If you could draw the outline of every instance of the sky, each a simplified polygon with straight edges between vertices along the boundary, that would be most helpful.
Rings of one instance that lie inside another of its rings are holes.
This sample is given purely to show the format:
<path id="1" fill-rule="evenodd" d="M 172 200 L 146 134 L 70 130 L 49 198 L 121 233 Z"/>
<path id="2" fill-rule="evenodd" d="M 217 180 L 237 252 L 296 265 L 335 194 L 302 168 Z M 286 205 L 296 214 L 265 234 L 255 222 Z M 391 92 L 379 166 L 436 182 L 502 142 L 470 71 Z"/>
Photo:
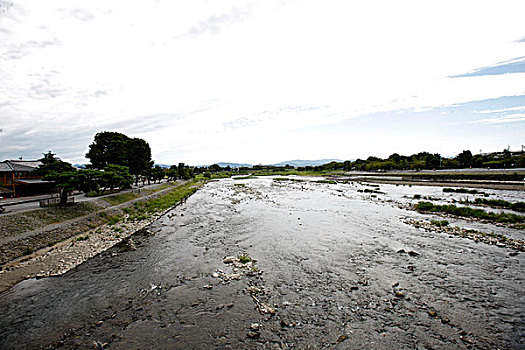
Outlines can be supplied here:
<path id="1" fill-rule="evenodd" d="M 84 157 L 97 132 L 114 131 L 145 139 L 150 145 L 155 163 L 202 165 L 224 162 L 267 164 L 294 159 L 356 159 L 371 156 L 388 157 L 392 152 L 407 155 L 423 151 L 453 156 L 468 148 L 472 153 L 520 149 L 525 140 L 525 1 L 427 1 L 267 0 L 263 1 L 171 0 L 89 0 L 0 0 L 0 159 L 36 159 L 49 150 L 73 164 L 90 162 Z"/>

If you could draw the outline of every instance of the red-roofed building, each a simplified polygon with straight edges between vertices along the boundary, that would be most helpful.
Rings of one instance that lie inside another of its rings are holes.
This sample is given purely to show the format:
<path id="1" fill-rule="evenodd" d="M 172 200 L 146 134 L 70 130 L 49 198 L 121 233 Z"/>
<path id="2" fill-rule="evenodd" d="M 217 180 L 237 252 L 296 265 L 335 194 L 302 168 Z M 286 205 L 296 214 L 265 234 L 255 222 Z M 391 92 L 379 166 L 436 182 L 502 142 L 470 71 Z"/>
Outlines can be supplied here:
<path id="1" fill-rule="evenodd" d="M 42 181 L 41 177 L 33 174 L 34 170 L 40 165 L 40 161 L 36 160 L 7 160 L 0 163 L 0 197 L 5 197 L 3 198 L 37 194 L 49 192 L 52 187 L 51 182 Z"/>

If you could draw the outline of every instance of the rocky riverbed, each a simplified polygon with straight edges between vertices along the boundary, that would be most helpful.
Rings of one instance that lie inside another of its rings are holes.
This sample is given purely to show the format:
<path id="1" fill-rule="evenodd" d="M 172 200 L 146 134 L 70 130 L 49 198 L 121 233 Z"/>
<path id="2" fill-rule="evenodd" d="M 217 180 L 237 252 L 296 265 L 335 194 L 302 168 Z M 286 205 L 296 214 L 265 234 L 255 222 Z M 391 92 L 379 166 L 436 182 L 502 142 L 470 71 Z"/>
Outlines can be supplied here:
<path id="1" fill-rule="evenodd" d="M 226 180 L 209 183 L 182 205 L 170 211 L 120 244 L 92 258 L 61 276 L 24 281 L 0 296 L 0 349 L 51 348 L 109 348 L 200 349 L 204 348 L 303 349 L 335 348 L 340 349 L 463 349 L 521 348 L 525 346 L 524 274 L 522 250 L 420 225 L 435 217 L 400 208 L 408 188 L 375 189 L 378 193 L 365 193 L 362 185 L 282 181 L 262 179 Z M 521 231 L 480 223 L 479 232 L 511 233 L 515 240 L 523 239 Z M 417 188 L 420 195 L 439 195 Z M 466 222 L 449 220 L 457 227 Z"/>

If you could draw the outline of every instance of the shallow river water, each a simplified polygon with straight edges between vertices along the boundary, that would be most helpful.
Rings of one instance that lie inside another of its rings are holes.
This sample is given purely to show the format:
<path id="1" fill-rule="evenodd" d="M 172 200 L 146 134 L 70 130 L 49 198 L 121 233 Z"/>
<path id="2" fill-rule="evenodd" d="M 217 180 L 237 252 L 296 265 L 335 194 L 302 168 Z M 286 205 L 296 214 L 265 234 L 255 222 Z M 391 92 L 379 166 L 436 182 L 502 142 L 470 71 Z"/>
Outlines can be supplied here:
<path id="1" fill-rule="evenodd" d="M 0 349 L 50 348 L 179 349 L 231 348 L 236 349 L 325 348 L 348 349 L 500 349 L 525 347 L 525 326 L 524 259 L 522 253 L 437 232 L 426 232 L 403 223 L 404 218 L 423 219 L 425 215 L 399 208 L 395 200 L 358 192 L 359 185 L 279 181 L 263 178 L 244 180 L 224 180 L 207 184 L 185 203 L 169 212 L 149 228 L 134 235 L 131 242 L 120 244 L 59 277 L 24 281 L 0 296 Z M 223 262 L 223 257 L 244 254 L 256 260 L 254 268 L 236 268 Z M 392 185 L 386 192 L 396 192 Z"/>

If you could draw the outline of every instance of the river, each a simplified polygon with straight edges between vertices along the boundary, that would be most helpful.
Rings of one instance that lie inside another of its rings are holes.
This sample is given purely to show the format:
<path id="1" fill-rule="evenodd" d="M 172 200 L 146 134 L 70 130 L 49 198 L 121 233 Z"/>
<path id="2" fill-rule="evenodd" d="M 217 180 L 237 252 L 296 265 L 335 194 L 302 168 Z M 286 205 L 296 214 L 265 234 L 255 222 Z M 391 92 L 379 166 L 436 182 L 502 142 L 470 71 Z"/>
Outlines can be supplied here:
<path id="1" fill-rule="evenodd" d="M 138 232 L 133 238 L 95 257 L 59 277 L 26 280 L 0 296 L 0 349 L 52 348 L 169 349 L 243 348 L 252 349 L 313 349 L 326 348 L 349 349 L 402 349 L 521 348 L 525 346 L 524 260 L 523 253 L 438 232 L 427 232 L 405 224 L 405 218 L 422 219 L 425 215 L 401 208 L 398 202 L 417 193 L 437 196 L 440 188 L 380 186 L 385 195 L 359 192 L 363 185 L 309 182 L 275 181 L 270 177 L 242 180 L 229 179 L 208 183 L 183 205 L 175 208 L 145 230 Z M 248 264 L 225 263 L 223 258 L 243 254 L 256 260 Z M 522 231 L 493 227 L 500 232 L 508 231 L 522 240 Z"/>

